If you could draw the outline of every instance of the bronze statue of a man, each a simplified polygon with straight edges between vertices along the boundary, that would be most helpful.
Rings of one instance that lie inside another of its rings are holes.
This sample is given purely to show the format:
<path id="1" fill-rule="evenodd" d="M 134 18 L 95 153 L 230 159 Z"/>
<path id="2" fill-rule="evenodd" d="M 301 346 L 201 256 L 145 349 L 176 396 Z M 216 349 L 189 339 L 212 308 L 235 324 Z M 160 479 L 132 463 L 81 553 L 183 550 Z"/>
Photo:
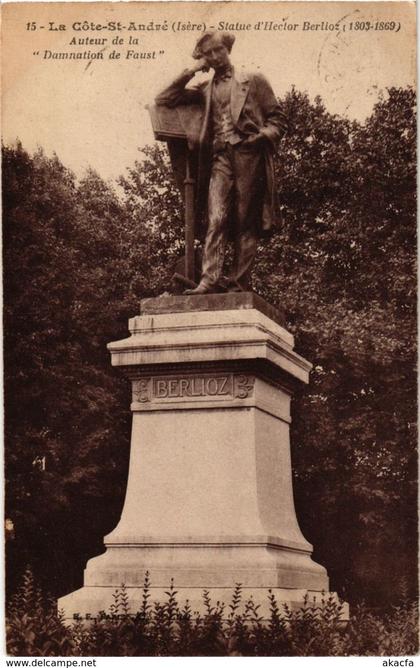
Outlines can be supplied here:
<path id="1" fill-rule="evenodd" d="M 203 111 L 199 145 L 197 201 L 205 201 L 204 211 L 207 223 L 201 278 L 198 287 L 185 291 L 189 294 L 203 294 L 224 291 L 242 291 L 250 289 L 250 275 L 257 248 L 257 239 L 272 230 L 277 216 L 277 194 L 274 179 L 273 155 L 277 143 L 286 131 L 286 119 L 280 108 L 270 85 L 261 73 L 246 73 L 235 69 L 230 62 L 230 52 L 235 39 L 234 35 L 220 32 L 206 32 L 198 40 L 192 57 L 198 61 L 193 68 L 184 70 L 176 80 L 156 97 L 156 104 L 171 107 L 194 104 L 202 105 Z M 229 237 L 234 240 L 234 260 L 229 276 L 222 277 L 226 246 Z M 197 72 L 214 70 L 213 77 L 198 86 L 187 88 L 187 85 Z"/>

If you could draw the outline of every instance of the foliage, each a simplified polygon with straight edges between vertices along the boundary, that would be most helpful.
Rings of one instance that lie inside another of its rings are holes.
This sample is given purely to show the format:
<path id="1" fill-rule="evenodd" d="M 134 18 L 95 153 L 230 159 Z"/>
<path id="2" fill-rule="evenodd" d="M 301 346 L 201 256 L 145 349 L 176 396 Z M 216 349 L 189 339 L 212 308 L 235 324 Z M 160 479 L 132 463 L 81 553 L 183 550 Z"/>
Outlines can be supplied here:
<path id="1" fill-rule="evenodd" d="M 61 656 L 72 655 L 75 648 L 71 633 L 64 626 L 61 617 L 57 615 L 56 606 L 51 598 L 45 598 L 35 581 L 31 571 L 28 567 L 23 575 L 21 584 L 18 590 L 11 600 L 7 610 L 6 623 L 7 649 L 9 654 L 17 656 Z"/>
<path id="2" fill-rule="evenodd" d="M 338 591 L 350 601 L 360 600 L 361 594 L 372 602 L 398 601 L 405 576 L 415 591 L 417 538 L 416 521 L 416 316 L 415 95 L 412 89 L 390 89 L 363 126 L 329 114 L 318 99 L 312 106 L 304 95 L 293 91 L 283 103 L 292 123 L 278 168 L 284 223 L 280 233 L 261 248 L 255 271 L 257 291 L 286 310 L 289 329 L 295 334 L 297 350 L 314 363 L 309 389 L 296 398 L 293 405 L 292 445 L 295 496 L 299 518 L 305 535 L 316 547 L 315 558 L 326 566 Z M 401 568 L 394 569 L 397 558 Z"/>
<path id="3" fill-rule="evenodd" d="M 70 583 L 76 584 L 73 573 L 80 572 L 87 552 L 100 550 L 102 535 L 111 529 L 118 515 L 118 503 L 122 502 L 127 464 L 120 454 L 127 453 L 129 433 L 126 384 L 109 369 L 106 343 L 126 333 L 126 317 L 136 309 L 136 297 L 124 275 L 124 243 L 117 244 L 118 234 L 126 219 L 122 208 L 112 190 L 91 171 L 79 185 L 55 157 L 49 159 L 40 151 L 32 158 L 20 147 L 3 150 L 3 225 L 5 378 L 6 511 L 14 526 L 14 540 L 10 541 L 10 585 L 19 573 L 19 566 L 30 561 L 38 575 L 50 583 L 51 591 L 55 593 Z M 106 513 L 98 511 L 103 501 L 109 506 Z M 62 572 L 67 572 L 68 582 L 62 583 Z M 109 280 L 110 268 L 114 272 L 115 282 Z M 112 267 L 108 264 L 112 252 Z"/>
<path id="4" fill-rule="evenodd" d="M 314 363 L 310 386 L 297 394 L 293 403 L 292 446 L 295 499 L 303 535 L 315 546 L 314 558 L 328 568 L 332 587 L 351 603 L 365 599 L 378 605 L 400 604 L 415 595 L 417 554 L 416 445 L 415 124 L 414 90 L 392 88 L 382 98 L 364 124 L 329 114 L 319 98 L 312 104 L 306 95 L 293 89 L 280 103 L 290 119 L 290 129 L 281 146 L 276 165 L 284 221 L 280 231 L 260 246 L 254 273 L 254 288 L 268 301 L 285 309 L 288 329 L 296 336 L 296 350 Z M 114 527 L 121 510 L 127 473 L 130 423 L 128 385 L 110 366 L 105 343 L 125 337 L 127 318 L 138 312 L 138 299 L 162 293 L 182 247 L 182 204 L 171 177 L 167 154 L 160 144 L 143 148 L 143 157 L 112 187 L 90 169 L 79 183 L 55 156 L 47 158 L 41 150 L 31 157 L 21 146 L 3 148 L 3 224 L 6 462 L 6 512 L 13 525 L 7 551 L 10 589 L 27 562 L 56 596 L 78 587 L 84 561 L 101 550 L 102 537 Z"/>
<path id="5" fill-rule="evenodd" d="M 269 591 L 270 619 L 263 619 L 252 599 L 243 602 L 241 584 L 237 585 L 232 595 L 232 602 L 226 611 L 223 605 L 213 605 L 208 592 L 203 592 L 204 614 L 193 612 L 188 601 L 181 607 L 172 581 L 165 602 L 150 602 L 150 582 L 146 573 L 142 601 L 137 612 L 131 610 L 124 584 L 114 595 L 114 602 L 108 613 L 102 612 L 90 623 L 80 619 L 67 628 L 57 615 L 54 607 L 46 605 L 39 590 L 35 586 L 31 574 L 27 572 L 23 583 L 11 606 L 8 617 L 7 640 L 8 652 L 13 655 L 28 656 L 234 656 L 298 656 L 409 655 L 417 653 L 418 610 L 414 605 L 395 608 L 382 619 L 363 606 L 354 611 L 348 624 L 342 620 L 342 605 L 330 596 L 323 598 L 319 606 L 310 605 L 307 597 L 302 607 L 292 611 L 286 604 L 280 610 L 274 594 Z"/>
<path id="6" fill-rule="evenodd" d="M 142 245 L 134 244 L 128 252 L 134 254 L 135 259 L 143 259 L 138 268 L 145 284 L 149 286 L 149 291 L 154 294 L 162 292 L 169 283 L 173 272 L 173 266 L 183 250 L 184 231 L 182 222 L 183 218 L 180 195 L 175 185 L 166 148 L 159 144 L 142 148 L 143 157 L 142 161 L 136 161 L 134 167 L 127 169 L 127 175 L 119 178 L 118 182 L 124 193 L 124 201 L 133 229 L 141 229 L 143 221 L 147 221 L 147 235 L 142 241 Z"/>

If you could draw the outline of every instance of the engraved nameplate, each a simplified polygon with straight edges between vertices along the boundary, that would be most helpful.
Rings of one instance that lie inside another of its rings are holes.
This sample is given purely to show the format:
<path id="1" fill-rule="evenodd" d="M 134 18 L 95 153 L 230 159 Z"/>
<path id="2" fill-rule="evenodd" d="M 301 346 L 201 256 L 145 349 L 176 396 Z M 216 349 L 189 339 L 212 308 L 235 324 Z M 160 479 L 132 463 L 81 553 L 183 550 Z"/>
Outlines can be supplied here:
<path id="1" fill-rule="evenodd" d="M 133 382 L 133 401 L 143 404 L 150 402 L 178 402 L 205 401 L 211 399 L 226 400 L 245 399 L 252 395 L 254 386 L 254 377 L 241 374 L 206 374 L 204 375 L 190 375 L 160 376 L 145 378 Z"/>

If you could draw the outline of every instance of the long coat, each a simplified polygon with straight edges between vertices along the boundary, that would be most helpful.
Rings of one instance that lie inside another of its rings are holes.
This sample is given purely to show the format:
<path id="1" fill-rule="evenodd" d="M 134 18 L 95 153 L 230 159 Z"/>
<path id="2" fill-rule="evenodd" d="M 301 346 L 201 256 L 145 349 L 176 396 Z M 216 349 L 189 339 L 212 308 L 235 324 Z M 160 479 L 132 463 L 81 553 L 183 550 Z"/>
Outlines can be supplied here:
<path id="1" fill-rule="evenodd" d="M 275 181 L 273 156 L 278 142 L 287 130 L 287 120 L 280 108 L 271 86 L 261 73 L 250 73 L 233 69 L 230 105 L 231 117 L 235 129 L 242 137 L 258 133 L 264 134 L 267 140 L 263 149 L 264 153 L 266 177 L 261 220 L 258 224 L 257 235 L 262 236 L 269 234 L 276 226 L 280 219 Z M 211 168 L 211 154 L 213 135 L 212 129 L 211 104 L 213 89 L 213 77 L 197 86 L 190 88 L 185 88 L 192 76 L 187 69 L 155 98 L 157 106 L 179 107 L 179 114 L 186 131 L 189 147 L 197 150 L 196 221 L 199 225 L 198 236 L 202 236 L 205 229 L 208 191 Z M 172 158 L 176 157 L 177 149 L 172 147 Z M 192 104 L 196 111 L 192 116 L 190 108 Z M 185 110 L 183 118 L 183 106 Z"/>

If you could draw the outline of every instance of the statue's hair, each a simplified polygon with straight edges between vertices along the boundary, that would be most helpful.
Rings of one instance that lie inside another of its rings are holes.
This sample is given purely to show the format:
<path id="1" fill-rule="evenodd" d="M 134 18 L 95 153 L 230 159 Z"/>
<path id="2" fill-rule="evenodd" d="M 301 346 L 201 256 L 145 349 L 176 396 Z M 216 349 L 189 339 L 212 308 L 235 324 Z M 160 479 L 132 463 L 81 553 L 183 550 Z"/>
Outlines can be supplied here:
<path id="1" fill-rule="evenodd" d="M 234 34 L 225 32 L 216 31 L 207 31 L 202 34 L 197 41 L 192 56 L 193 58 L 198 60 L 203 57 L 201 46 L 204 41 L 217 35 L 221 37 L 222 42 L 229 52 L 230 53 L 233 45 L 236 39 Z"/>

